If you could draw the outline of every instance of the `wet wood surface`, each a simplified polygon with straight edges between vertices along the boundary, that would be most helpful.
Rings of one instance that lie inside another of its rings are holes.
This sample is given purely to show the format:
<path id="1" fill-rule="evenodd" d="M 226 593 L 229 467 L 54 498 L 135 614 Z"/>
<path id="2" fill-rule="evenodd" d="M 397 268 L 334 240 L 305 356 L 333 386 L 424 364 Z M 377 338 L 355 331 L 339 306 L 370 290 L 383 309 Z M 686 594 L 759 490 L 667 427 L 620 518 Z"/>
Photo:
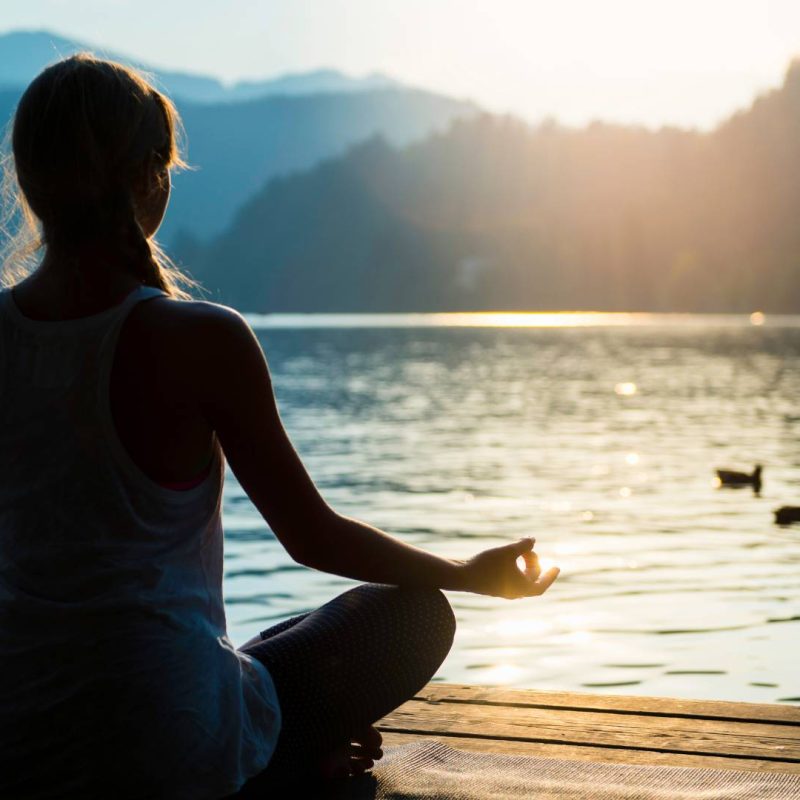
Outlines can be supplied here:
<path id="1" fill-rule="evenodd" d="M 379 722 L 386 747 L 426 739 L 437 739 L 454 748 L 490 752 L 621 763 L 665 765 L 774 771 L 800 774 L 800 707 L 794 706 L 522 690 L 435 683 L 430 683 L 415 697 Z"/>

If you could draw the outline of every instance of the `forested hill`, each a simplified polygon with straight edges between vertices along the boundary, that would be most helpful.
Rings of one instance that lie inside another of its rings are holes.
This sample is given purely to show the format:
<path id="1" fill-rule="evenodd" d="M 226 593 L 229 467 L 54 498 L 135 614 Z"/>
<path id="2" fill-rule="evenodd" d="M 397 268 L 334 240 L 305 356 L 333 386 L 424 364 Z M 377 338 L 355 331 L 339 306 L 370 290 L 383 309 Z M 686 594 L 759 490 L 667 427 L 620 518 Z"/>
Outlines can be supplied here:
<path id="1" fill-rule="evenodd" d="M 447 126 L 454 118 L 477 114 L 477 108 L 470 103 L 412 88 L 398 88 L 288 96 L 271 96 L 245 102 L 213 104 L 179 104 L 187 136 L 189 161 L 194 169 L 175 176 L 170 211 L 161 234 L 166 242 L 173 241 L 182 231 L 204 240 L 224 231 L 240 207 L 272 177 L 311 167 L 322 159 L 343 153 L 348 147 L 378 132 L 396 145 L 404 145 Z"/>
<path id="2" fill-rule="evenodd" d="M 271 181 L 243 208 L 228 231 L 206 247 L 184 241 L 179 256 L 211 291 L 211 296 L 248 311 L 381 311 L 483 309 L 570 309 L 800 312 L 800 64 L 792 65 L 781 88 L 766 95 L 710 133 L 664 129 L 657 131 L 599 124 L 576 130 L 549 123 L 533 128 L 513 119 L 485 116 L 455 123 L 447 132 L 400 150 L 377 137 L 307 172 Z"/>
<path id="3" fill-rule="evenodd" d="M 209 238 L 225 230 L 240 207 L 273 176 L 310 168 L 322 159 L 343 153 L 350 146 L 378 132 L 399 146 L 424 137 L 433 130 L 446 128 L 452 119 L 477 114 L 477 108 L 471 103 L 411 88 L 267 97 L 248 101 L 205 104 L 178 102 L 188 140 L 188 159 L 193 169 L 175 175 L 170 209 L 160 234 L 161 240 L 169 246 L 183 233 L 202 239 Z M 22 90 L 0 90 L 0 129 L 10 117 Z"/>

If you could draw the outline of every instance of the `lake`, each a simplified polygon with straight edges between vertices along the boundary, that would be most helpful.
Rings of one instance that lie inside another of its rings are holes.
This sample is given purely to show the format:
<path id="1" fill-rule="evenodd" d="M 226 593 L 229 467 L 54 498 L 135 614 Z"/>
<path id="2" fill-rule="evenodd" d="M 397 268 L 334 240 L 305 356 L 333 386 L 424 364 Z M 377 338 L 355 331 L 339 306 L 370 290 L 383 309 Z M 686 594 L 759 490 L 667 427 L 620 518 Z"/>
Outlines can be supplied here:
<path id="1" fill-rule="evenodd" d="M 766 702 L 800 702 L 800 528 L 774 525 L 772 509 L 800 502 L 800 318 L 602 314 L 542 315 L 433 314 L 429 315 L 285 315 L 249 317 L 267 355 L 283 420 L 312 477 L 331 506 L 438 554 L 460 558 L 522 536 L 535 536 L 541 557 L 562 567 L 560 578 L 545 597 L 512 601 L 450 592 L 459 625 L 454 646 L 436 679 L 475 684 Z M 225 589 L 230 636 L 238 644 L 273 622 L 318 606 L 353 583 L 294 565 L 229 472 L 225 489 L 226 562 Z M 763 493 L 714 487 L 717 466 L 751 470 L 756 462 L 764 465 Z"/>

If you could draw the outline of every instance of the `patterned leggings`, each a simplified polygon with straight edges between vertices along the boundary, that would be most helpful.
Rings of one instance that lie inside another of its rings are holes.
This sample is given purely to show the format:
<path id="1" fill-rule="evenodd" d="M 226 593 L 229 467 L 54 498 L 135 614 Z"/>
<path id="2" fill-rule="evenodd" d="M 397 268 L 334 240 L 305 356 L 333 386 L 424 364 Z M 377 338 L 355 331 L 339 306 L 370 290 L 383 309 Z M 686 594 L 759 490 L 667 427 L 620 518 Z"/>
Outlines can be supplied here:
<path id="1" fill-rule="evenodd" d="M 430 680 L 450 650 L 455 630 L 454 614 L 441 590 L 364 584 L 347 591 L 317 609 L 274 625 L 260 634 L 262 641 L 245 647 L 244 651 L 266 665 L 274 681 L 282 712 L 282 726 L 275 751 L 266 770 L 248 781 L 236 798 L 264 796 L 264 790 L 276 787 L 289 777 L 296 789 L 298 776 L 309 775 L 320 758 L 409 699 Z"/>

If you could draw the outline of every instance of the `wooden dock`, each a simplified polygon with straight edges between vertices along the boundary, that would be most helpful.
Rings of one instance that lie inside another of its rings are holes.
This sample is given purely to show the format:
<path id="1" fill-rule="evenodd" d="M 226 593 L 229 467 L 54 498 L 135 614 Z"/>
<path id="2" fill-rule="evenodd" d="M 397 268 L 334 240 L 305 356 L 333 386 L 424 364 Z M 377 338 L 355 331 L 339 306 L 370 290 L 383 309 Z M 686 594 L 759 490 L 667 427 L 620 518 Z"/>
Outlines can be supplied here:
<path id="1" fill-rule="evenodd" d="M 800 774 L 800 707 L 792 706 L 522 690 L 430 683 L 414 698 L 378 722 L 386 747 L 425 739 L 436 739 L 456 749 L 606 762 L 771 771 Z"/>

